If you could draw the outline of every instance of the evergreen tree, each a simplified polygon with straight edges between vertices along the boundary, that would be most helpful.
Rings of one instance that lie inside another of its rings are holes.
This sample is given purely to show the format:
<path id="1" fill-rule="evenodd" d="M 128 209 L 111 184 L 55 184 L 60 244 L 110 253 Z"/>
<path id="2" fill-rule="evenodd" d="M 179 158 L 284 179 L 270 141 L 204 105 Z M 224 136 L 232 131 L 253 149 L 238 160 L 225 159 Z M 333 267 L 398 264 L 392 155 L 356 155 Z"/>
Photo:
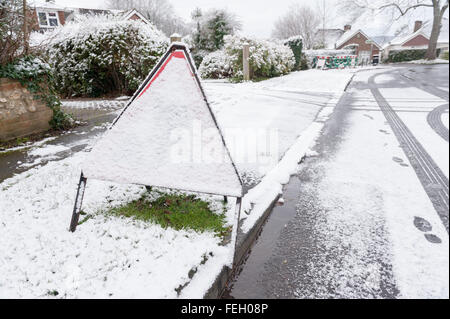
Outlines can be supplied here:
<path id="1" fill-rule="evenodd" d="M 224 36 L 233 33 L 233 29 L 231 25 L 227 19 L 226 13 L 221 10 L 217 10 L 211 17 L 208 23 L 208 27 L 210 34 L 211 39 L 209 43 L 213 51 L 217 50 L 222 48 L 224 43 Z"/>

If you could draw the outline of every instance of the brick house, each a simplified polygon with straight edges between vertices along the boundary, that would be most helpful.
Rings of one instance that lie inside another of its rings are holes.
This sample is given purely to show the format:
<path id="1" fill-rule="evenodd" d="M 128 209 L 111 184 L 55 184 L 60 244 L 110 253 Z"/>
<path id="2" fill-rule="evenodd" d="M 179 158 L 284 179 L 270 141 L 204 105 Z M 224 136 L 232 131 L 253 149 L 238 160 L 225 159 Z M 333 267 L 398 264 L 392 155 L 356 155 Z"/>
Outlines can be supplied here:
<path id="1" fill-rule="evenodd" d="M 82 8 L 64 7 L 57 5 L 52 1 L 47 1 L 31 7 L 35 23 L 33 30 L 42 32 L 54 29 L 59 26 L 61 26 L 72 20 L 78 15 L 89 15 L 87 14 L 95 15 L 108 14 L 119 15 L 125 20 L 139 20 L 147 24 L 150 23 L 141 13 L 134 9 L 125 11 L 121 10 L 91 9 Z"/>
<path id="2" fill-rule="evenodd" d="M 389 51 L 408 50 L 420 50 L 427 49 L 429 44 L 429 38 L 431 31 L 429 27 L 424 26 L 423 21 L 415 21 L 413 32 L 405 35 L 399 36 L 390 41 L 383 49 L 383 53 L 384 57 L 389 56 Z M 443 51 L 448 51 L 449 47 L 449 43 L 448 20 L 443 26 L 441 33 L 438 39 L 437 49 Z M 447 27 L 445 28 L 445 24 Z"/>
<path id="3" fill-rule="evenodd" d="M 351 25 L 346 25 L 344 28 L 345 33 L 338 39 L 335 45 L 335 49 L 339 50 L 349 48 L 355 49 L 355 53 L 361 61 L 365 60 L 369 62 L 374 61 L 374 60 L 379 61 L 380 55 L 382 48 L 374 39 L 370 37 L 361 30 L 352 30 Z"/>

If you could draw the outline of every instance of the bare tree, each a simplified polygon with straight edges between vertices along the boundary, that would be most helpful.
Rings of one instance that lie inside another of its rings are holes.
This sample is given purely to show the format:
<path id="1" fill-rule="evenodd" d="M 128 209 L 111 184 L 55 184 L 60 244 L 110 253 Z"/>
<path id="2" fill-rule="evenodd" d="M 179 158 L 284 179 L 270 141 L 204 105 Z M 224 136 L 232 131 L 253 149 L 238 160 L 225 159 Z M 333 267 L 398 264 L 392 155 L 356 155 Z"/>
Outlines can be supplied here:
<path id="1" fill-rule="evenodd" d="M 321 21 L 321 26 L 320 26 L 323 31 L 321 33 L 321 46 L 325 46 L 326 42 L 326 34 L 325 30 L 327 29 L 329 21 L 332 19 L 333 12 L 332 11 L 332 6 L 329 5 L 328 0 L 318 0 L 316 3 L 316 10 L 319 17 Z"/>
<path id="2" fill-rule="evenodd" d="M 26 15 L 27 9 L 23 7 L 27 3 L 22 0 L 0 0 L 0 64 L 5 64 L 10 62 L 16 58 L 28 53 L 28 41 L 30 28 L 28 26 L 32 18 L 27 13 Z"/>
<path id="3" fill-rule="evenodd" d="M 346 7 L 358 15 L 365 10 L 390 11 L 393 13 L 393 19 L 398 19 L 401 17 L 405 16 L 415 9 L 427 7 L 433 10 L 433 16 L 432 27 L 426 58 L 430 60 L 436 59 L 437 50 L 437 43 L 442 27 L 442 20 L 449 6 L 449 0 L 381 0 L 377 1 L 359 0 L 346 0 L 343 4 L 344 9 Z"/>
<path id="4" fill-rule="evenodd" d="M 186 33 L 187 29 L 186 25 L 180 18 L 175 15 L 173 5 L 167 0 L 108 0 L 107 3 L 109 7 L 115 9 L 128 10 L 135 9 L 144 15 L 147 19 L 168 36 L 175 32 L 182 33 Z"/>
<path id="5" fill-rule="evenodd" d="M 315 34 L 321 22 L 316 12 L 308 6 L 302 6 L 295 4 L 290 6 L 288 12 L 277 20 L 272 34 L 275 38 L 284 39 L 294 36 L 300 35 L 303 39 L 303 43 L 306 48 L 309 49 L 313 47 L 315 43 Z"/>
<path id="6" fill-rule="evenodd" d="M 27 0 L 23 0 L 22 7 L 23 5 L 23 29 L 24 53 L 27 55 L 29 52 L 29 42 L 28 38 L 29 34 L 28 27 L 28 15 L 27 4 Z"/>

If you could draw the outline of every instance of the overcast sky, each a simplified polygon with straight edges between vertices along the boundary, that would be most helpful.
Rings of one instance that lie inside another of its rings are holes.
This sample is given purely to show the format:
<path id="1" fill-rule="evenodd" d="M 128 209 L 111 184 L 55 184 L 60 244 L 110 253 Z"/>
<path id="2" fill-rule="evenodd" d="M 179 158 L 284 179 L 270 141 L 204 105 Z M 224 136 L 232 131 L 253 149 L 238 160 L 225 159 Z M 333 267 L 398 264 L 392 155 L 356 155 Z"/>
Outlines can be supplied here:
<path id="1" fill-rule="evenodd" d="M 278 17 L 286 13 L 290 5 L 296 3 L 303 5 L 309 5 L 314 9 L 318 2 L 317 0 L 168 0 L 174 7 L 178 16 L 182 17 L 186 22 L 190 22 L 190 15 L 194 8 L 198 7 L 204 10 L 211 8 L 224 8 L 238 15 L 242 21 L 243 27 L 242 33 L 246 35 L 262 38 L 270 38 L 274 24 Z M 412 17 L 406 17 L 391 23 L 388 22 L 393 20 L 388 18 L 383 14 L 378 14 L 374 15 L 370 13 L 363 15 L 353 27 L 362 29 L 368 34 L 372 36 L 377 35 L 392 35 L 404 25 L 412 27 L 414 20 L 427 20 L 432 18 L 432 10 L 428 8 L 422 8 L 410 13 Z M 108 0 L 54 0 L 57 5 L 72 7 L 97 8 L 105 8 Z M 337 12 L 329 22 L 326 28 L 343 28 L 344 25 L 349 22 L 344 12 L 340 12 L 336 10 Z M 326 0 L 329 6 L 334 6 L 340 0 Z M 44 0 L 34 0 L 39 2 Z"/>
<path id="2" fill-rule="evenodd" d="M 190 21 L 190 14 L 195 7 L 200 7 L 201 9 L 216 8 L 225 8 L 239 16 L 243 24 L 243 28 L 242 32 L 245 34 L 262 38 L 266 38 L 270 36 L 274 23 L 278 17 L 284 14 L 287 10 L 290 4 L 294 3 L 307 4 L 314 6 L 318 0 L 225 0 L 169 0 L 175 8 L 176 12 L 180 16 L 186 21 Z M 94 8 L 98 8 L 105 7 L 106 0 L 56 0 L 56 4 L 64 6 Z M 333 3 L 336 0 L 326 0 Z"/>

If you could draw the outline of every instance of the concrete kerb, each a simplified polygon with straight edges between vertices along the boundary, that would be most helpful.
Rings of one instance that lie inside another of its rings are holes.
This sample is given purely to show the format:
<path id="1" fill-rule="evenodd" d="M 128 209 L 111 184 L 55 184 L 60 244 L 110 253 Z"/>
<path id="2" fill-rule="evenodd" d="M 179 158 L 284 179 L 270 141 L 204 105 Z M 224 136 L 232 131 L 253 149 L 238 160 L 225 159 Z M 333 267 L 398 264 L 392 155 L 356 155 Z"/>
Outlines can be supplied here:
<path id="1" fill-rule="evenodd" d="M 216 278 L 214 282 L 205 294 L 203 299 L 216 299 L 221 298 L 224 293 L 231 283 L 235 276 L 237 274 L 244 263 L 253 246 L 260 235 L 262 231 L 263 227 L 271 213 L 275 204 L 277 203 L 281 195 L 278 195 L 271 203 L 264 213 L 254 225 L 251 230 L 244 234 L 239 228 L 236 250 L 236 264 L 233 270 L 225 266 L 224 266 Z M 360 70 L 357 70 L 350 78 L 345 87 L 344 92 L 346 91 L 356 75 Z M 241 219 L 239 227 L 240 228 L 243 222 Z M 299 165 L 304 159 L 303 157 L 299 162 Z M 343 97 L 341 95 L 338 100 Z"/>
<path id="2" fill-rule="evenodd" d="M 217 299 L 221 297 L 238 271 L 245 261 L 247 256 L 261 233 L 262 229 L 274 206 L 282 195 L 278 195 L 271 203 L 264 213 L 255 224 L 247 233 L 243 233 L 240 228 L 238 234 L 236 250 L 236 264 L 234 270 L 224 266 L 213 284 L 205 294 L 203 299 Z M 240 227 L 244 221 L 240 220 Z"/>

